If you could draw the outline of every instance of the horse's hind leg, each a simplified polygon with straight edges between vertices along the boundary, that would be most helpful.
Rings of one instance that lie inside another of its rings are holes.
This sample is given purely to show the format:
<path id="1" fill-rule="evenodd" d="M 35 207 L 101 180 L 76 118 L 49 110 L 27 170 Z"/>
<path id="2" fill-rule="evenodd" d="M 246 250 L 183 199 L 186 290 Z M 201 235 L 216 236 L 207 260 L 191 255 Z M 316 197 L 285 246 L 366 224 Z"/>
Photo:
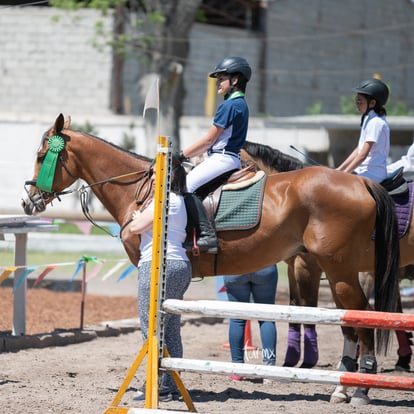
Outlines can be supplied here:
<path id="1" fill-rule="evenodd" d="M 354 328 L 355 332 L 358 337 L 359 351 L 359 372 L 366 374 L 377 374 L 377 361 L 375 355 L 375 345 L 374 341 L 375 337 L 375 332 L 373 329 L 359 328 Z M 350 401 L 351 405 L 366 405 L 370 403 L 370 399 L 368 396 L 369 388 L 362 387 L 358 387 L 355 391 Z"/>
<path id="2" fill-rule="evenodd" d="M 374 337 L 374 330 L 363 328 L 342 328 L 345 340 L 342 358 L 339 369 L 347 371 L 355 370 L 356 366 L 356 355 L 357 343 L 356 338 L 358 338 L 360 350 L 360 373 L 376 373 L 377 365 L 375 356 Z M 345 282 L 341 280 L 334 281 L 330 280 L 334 300 L 339 308 L 350 309 L 369 309 L 368 300 L 361 287 L 356 272 L 354 277 Z M 368 395 L 369 388 L 357 388 L 350 401 L 354 405 L 365 405 L 370 402 Z M 346 388 L 337 387 L 332 395 L 331 402 L 343 402 L 347 401 Z"/>
<path id="3" fill-rule="evenodd" d="M 287 260 L 289 282 L 290 304 L 296 306 L 305 306 L 316 307 L 317 305 L 319 287 L 321 274 L 321 270 L 314 257 L 308 254 L 302 254 Z M 301 368 L 311 368 L 316 365 L 318 358 L 318 352 L 317 335 L 315 325 L 304 325 L 304 356 Z M 283 366 L 294 366 L 300 361 L 301 339 L 301 324 L 289 324 L 288 339 L 287 347 Z"/>
<path id="4" fill-rule="evenodd" d="M 398 360 L 395 365 L 395 370 L 405 371 L 410 372 L 410 364 L 412 356 L 412 352 L 411 348 L 412 342 L 411 340 L 412 336 L 412 332 L 400 331 L 395 331 L 397 337 L 398 343 Z M 374 277 L 373 273 L 369 272 L 361 272 L 359 275 L 360 284 L 368 299 L 370 297 L 373 291 L 374 285 Z M 399 269 L 399 281 L 406 276 L 408 272 L 412 272 L 412 264 L 403 268 Z M 401 298 L 400 296 L 397 310 L 402 313 L 402 307 Z"/>
<path id="5" fill-rule="evenodd" d="M 395 369 L 399 371 L 404 371 L 409 372 L 412 355 L 411 345 L 413 345 L 412 340 L 413 336 L 411 332 L 401 331 L 395 331 L 397 337 L 398 343 L 398 360 L 395 365 Z M 411 264 L 399 269 L 399 281 L 406 279 L 413 280 L 414 276 L 414 265 Z M 398 304 L 398 312 L 403 312 L 402 307 L 401 298 L 400 296 Z"/>
<path id="6" fill-rule="evenodd" d="M 412 356 L 412 352 L 411 348 L 412 342 L 412 338 L 413 336 L 411 332 L 401 331 L 396 331 L 396 334 L 398 342 L 398 354 L 399 358 L 395 365 L 395 369 L 398 371 L 410 372 L 410 364 Z"/>
<path id="7" fill-rule="evenodd" d="M 342 328 L 344 339 L 343 349 L 341 361 L 339 363 L 337 368 L 339 371 L 354 372 L 356 371 L 357 363 L 357 349 L 358 339 L 354 332 L 353 328 Z M 338 404 L 339 403 L 349 402 L 349 397 L 347 393 L 348 387 L 342 385 L 338 385 L 335 389 L 331 396 L 330 401 L 332 403 Z"/>
<path id="8" fill-rule="evenodd" d="M 412 354 L 411 346 L 412 344 L 411 338 L 413 333 L 404 331 L 395 331 L 397 337 L 398 343 L 398 355 L 399 357 L 397 362 L 395 365 L 395 370 L 410 372 L 410 365 Z M 398 304 L 398 312 L 402 312 L 402 307 L 401 298 L 400 296 Z"/>

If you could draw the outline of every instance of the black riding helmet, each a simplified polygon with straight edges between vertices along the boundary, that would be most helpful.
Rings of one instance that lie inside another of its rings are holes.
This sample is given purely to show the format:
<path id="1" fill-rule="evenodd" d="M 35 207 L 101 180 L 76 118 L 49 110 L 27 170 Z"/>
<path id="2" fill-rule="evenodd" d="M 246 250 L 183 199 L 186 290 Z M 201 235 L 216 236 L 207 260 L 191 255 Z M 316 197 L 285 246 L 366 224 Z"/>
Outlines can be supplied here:
<path id="1" fill-rule="evenodd" d="M 359 93 L 369 96 L 375 99 L 378 105 L 383 106 L 385 105 L 388 99 L 389 93 L 389 89 L 385 83 L 378 79 L 373 78 L 364 81 L 360 83 L 357 87 L 353 88 L 353 91 Z"/>
<path id="2" fill-rule="evenodd" d="M 216 66 L 214 70 L 209 74 L 209 77 L 216 78 L 218 74 L 229 74 L 229 75 L 237 73 L 241 73 L 245 77 L 246 81 L 249 81 L 251 77 L 251 68 L 247 60 L 241 57 L 233 56 L 229 57 L 226 57 L 219 62 Z"/>

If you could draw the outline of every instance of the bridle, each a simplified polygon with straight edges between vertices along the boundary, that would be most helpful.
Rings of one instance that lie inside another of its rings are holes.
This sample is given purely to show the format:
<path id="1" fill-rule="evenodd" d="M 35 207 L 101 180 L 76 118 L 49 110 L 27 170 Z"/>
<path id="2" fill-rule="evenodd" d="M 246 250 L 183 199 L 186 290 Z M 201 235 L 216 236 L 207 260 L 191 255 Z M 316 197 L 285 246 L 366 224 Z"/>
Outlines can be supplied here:
<path id="1" fill-rule="evenodd" d="M 90 213 L 88 204 L 89 196 L 88 189 L 99 185 L 103 185 L 108 183 L 122 185 L 130 185 L 138 183 L 137 189 L 135 195 L 135 202 L 137 206 L 145 207 L 145 203 L 153 192 L 153 181 L 151 178 L 153 174 L 153 162 L 151 162 L 148 168 L 141 170 L 109 178 L 90 184 L 82 184 L 79 188 L 60 191 L 46 191 L 39 187 L 38 180 L 29 180 L 24 182 L 24 188 L 28 198 L 33 204 L 37 210 L 42 211 L 46 208 L 47 203 L 55 199 L 61 201 L 61 196 L 75 192 L 79 192 L 79 196 L 83 214 L 92 224 L 113 237 L 117 237 L 121 238 L 122 232 L 127 225 L 132 221 L 132 218 L 126 221 L 121 227 L 119 235 L 113 234 L 98 224 L 96 222 Z M 59 160 L 67 174 L 76 181 L 78 179 L 69 169 L 60 151 L 63 149 L 63 145 L 56 157 L 56 161 Z M 31 194 L 28 186 L 36 187 L 38 191 L 36 194 Z M 135 179 L 124 181 L 126 177 L 138 176 Z M 42 169 L 43 167 L 44 157 L 42 161 Z M 52 149 L 49 147 L 48 151 Z"/>

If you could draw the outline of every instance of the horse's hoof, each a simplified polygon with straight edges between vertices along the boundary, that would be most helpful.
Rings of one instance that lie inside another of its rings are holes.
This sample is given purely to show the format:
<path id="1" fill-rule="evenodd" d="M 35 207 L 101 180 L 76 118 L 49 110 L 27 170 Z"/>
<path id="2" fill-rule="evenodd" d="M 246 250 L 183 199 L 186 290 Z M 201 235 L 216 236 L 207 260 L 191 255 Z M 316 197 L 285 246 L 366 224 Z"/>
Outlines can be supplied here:
<path id="1" fill-rule="evenodd" d="M 282 366 L 285 367 L 295 367 L 296 364 L 288 362 L 285 361 Z"/>
<path id="2" fill-rule="evenodd" d="M 331 395 L 330 399 L 330 403 L 336 404 L 347 403 L 349 400 L 349 398 L 347 394 L 343 392 L 335 392 Z"/>
<path id="3" fill-rule="evenodd" d="M 359 390 L 357 389 L 352 397 L 350 401 L 350 404 L 354 406 L 358 406 L 369 405 L 371 401 L 367 394 L 363 390 Z"/>
<path id="4" fill-rule="evenodd" d="M 406 356 L 399 356 L 399 358 L 395 366 L 395 370 L 400 371 L 406 372 L 410 372 L 410 366 L 411 358 L 411 354 L 410 354 Z"/>
<path id="5" fill-rule="evenodd" d="M 350 401 L 350 404 L 354 406 L 358 406 L 369 405 L 371 401 L 369 397 L 368 396 L 362 397 L 355 397 L 353 396 Z"/>
<path id="6" fill-rule="evenodd" d="M 300 368 L 304 368 L 308 369 L 312 368 L 317 364 L 315 363 L 308 363 L 304 361 L 300 366 Z"/>

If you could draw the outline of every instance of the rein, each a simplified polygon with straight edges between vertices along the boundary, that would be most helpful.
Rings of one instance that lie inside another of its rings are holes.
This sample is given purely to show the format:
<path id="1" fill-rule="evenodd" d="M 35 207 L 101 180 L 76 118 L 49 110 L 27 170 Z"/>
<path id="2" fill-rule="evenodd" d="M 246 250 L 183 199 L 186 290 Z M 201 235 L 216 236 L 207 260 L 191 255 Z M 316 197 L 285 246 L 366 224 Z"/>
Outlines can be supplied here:
<path id="1" fill-rule="evenodd" d="M 67 190 L 58 192 L 56 191 L 44 191 L 37 187 L 37 182 L 32 180 L 25 182 L 25 186 L 36 186 L 39 190 L 43 200 L 45 195 L 48 198 L 55 198 L 59 201 L 61 201 L 60 196 L 70 194 L 74 192 L 79 192 L 80 201 L 83 213 L 89 222 L 112 237 L 118 237 L 121 239 L 122 232 L 125 228 L 133 220 L 131 219 L 127 220 L 121 227 L 119 235 L 113 234 L 103 227 L 96 223 L 89 211 L 88 203 L 89 195 L 87 191 L 88 188 L 92 188 L 98 185 L 102 185 L 108 183 L 114 183 L 122 185 L 129 185 L 140 182 L 146 178 L 151 185 L 145 186 L 143 185 L 136 190 L 136 202 L 137 206 L 143 205 L 145 201 L 152 192 L 152 187 L 150 179 L 152 172 L 152 163 L 148 169 L 138 171 L 113 177 L 87 185 L 83 185 L 77 189 Z M 122 182 L 118 180 L 135 175 L 141 175 L 141 176 L 133 180 Z M 64 166 L 69 175 L 75 178 L 67 169 L 66 165 L 63 163 Z M 141 194 L 141 190 L 145 187 L 146 190 Z M 141 199 L 137 199 L 140 194 L 142 198 Z M 26 189 L 27 195 L 30 192 Z"/>
<path id="2" fill-rule="evenodd" d="M 150 183 L 151 171 L 152 165 L 150 165 L 148 169 L 126 174 L 121 175 L 93 183 L 89 185 L 83 185 L 76 191 L 80 191 L 80 201 L 83 213 L 90 223 L 97 227 L 109 235 L 113 237 L 118 237 L 121 239 L 122 232 L 125 228 L 125 227 L 131 223 L 132 219 L 127 220 L 121 227 L 119 235 L 113 234 L 95 222 L 89 211 L 88 202 L 89 194 L 86 190 L 93 187 L 98 185 L 102 185 L 108 183 L 114 183 L 124 185 L 128 185 L 136 183 L 147 178 Z M 144 194 L 143 200 L 136 199 L 136 204 L 141 205 L 145 202 L 146 198 L 151 194 L 152 189 L 152 185 L 147 186 L 148 190 Z M 134 180 L 126 182 L 119 182 L 118 180 L 126 177 L 141 174 L 142 176 Z M 140 192 L 140 189 L 137 189 L 136 198 Z M 143 184 L 140 188 L 144 188 Z"/>

